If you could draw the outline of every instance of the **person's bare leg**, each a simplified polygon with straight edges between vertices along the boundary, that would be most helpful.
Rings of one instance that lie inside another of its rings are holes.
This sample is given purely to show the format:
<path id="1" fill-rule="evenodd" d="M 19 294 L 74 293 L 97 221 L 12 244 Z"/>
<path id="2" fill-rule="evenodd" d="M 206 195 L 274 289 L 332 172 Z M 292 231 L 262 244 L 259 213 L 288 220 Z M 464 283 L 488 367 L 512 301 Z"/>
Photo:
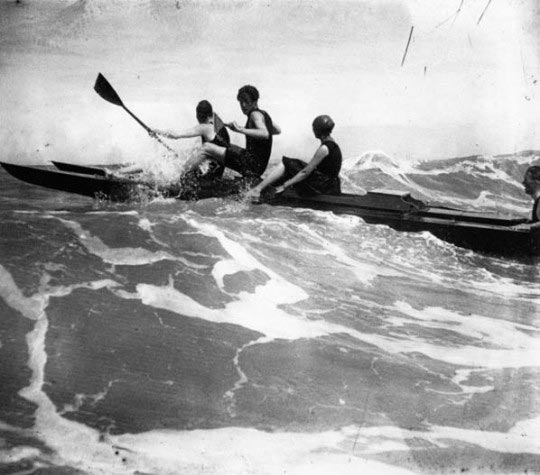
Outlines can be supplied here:
<path id="1" fill-rule="evenodd" d="M 221 164 L 223 164 L 225 157 L 226 149 L 217 145 L 209 143 L 205 143 L 197 155 L 186 162 L 183 173 L 187 173 L 196 169 L 206 160 L 214 160 Z"/>
<path id="2" fill-rule="evenodd" d="M 253 200 L 258 200 L 263 189 L 279 180 L 285 173 L 285 167 L 281 161 L 270 173 L 263 181 L 253 188 L 247 193 L 247 197 Z"/>
<path id="3" fill-rule="evenodd" d="M 202 147 L 200 155 L 205 159 L 213 159 L 219 162 L 220 164 L 224 164 L 226 151 L 226 148 L 216 145 L 212 143 L 205 143 Z"/>

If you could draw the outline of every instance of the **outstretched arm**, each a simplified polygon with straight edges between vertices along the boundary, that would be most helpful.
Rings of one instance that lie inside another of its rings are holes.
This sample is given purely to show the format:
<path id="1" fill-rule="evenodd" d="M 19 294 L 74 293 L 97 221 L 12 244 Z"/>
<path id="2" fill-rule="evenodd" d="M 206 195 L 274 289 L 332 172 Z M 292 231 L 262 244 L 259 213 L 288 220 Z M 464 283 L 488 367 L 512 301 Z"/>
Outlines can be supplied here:
<path id="1" fill-rule="evenodd" d="M 152 130 L 152 132 L 163 137 L 171 139 L 177 139 L 197 137 L 203 135 L 203 130 L 200 124 L 194 127 L 180 132 L 176 132 L 167 130 L 162 130 L 156 129 Z"/>
<path id="2" fill-rule="evenodd" d="M 311 160 L 304 169 L 303 169 L 290 179 L 288 180 L 275 190 L 279 193 L 289 187 L 306 179 L 329 153 L 329 148 L 325 145 L 321 145 L 317 150 Z"/>

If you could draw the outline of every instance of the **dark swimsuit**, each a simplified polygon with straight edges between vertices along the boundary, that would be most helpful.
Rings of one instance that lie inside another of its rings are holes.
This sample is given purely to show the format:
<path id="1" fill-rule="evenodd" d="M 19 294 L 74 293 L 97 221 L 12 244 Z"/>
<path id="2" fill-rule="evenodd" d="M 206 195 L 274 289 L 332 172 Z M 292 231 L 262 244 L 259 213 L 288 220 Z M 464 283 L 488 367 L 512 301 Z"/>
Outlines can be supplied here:
<path id="1" fill-rule="evenodd" d="M 324 194 L 337 195 L 341 194 L 339 174 L 342 163 L 342 155 L 339 146 L 333 141 L 328 140 L 320 144 L 326 146 L 330 153 L 323 159 L 311 174 L 302 181 L 292 186 L 300 195 L 308 195 Z M 281 184 L 293 177 L 307 166 L 307 162 L 297 159 L 284 157 L 282 159 L 285 169 L 285 175 L 277 184 Z"/>
<path id="2" fill-rule="evenodd" d="M 219 146 L 226 147 L 230 145 L 230 137 L 227 130 L 220 117 L 216 114 L 214 114 L 214 129 L 216 133 L 215 137 L 210 141 L 205 140 L 204 137 L 201 137 L 203 143 L 207 142 L 212 143 Z"/>
<path id="3" fill-rule="evenodd" d="M 222 125 L 216 132 L 214 139 L 210 140 L 205 140 L 205 138 L 201 136 L 202 143 L 211 143 L 225 148 L 230 145 L 230 139 L 226 126 Z M 209 169 L 204 175 L 204 179 L 211 179 L 218 178 L 222 176 L 224 172 L 224 165 L 215 160 L 211 160 Z M 216 125 L 220 123 L 222 124 L 221 120 L 216 120 Z"/>
<path id="4" fill-rule="evenodd" d="M 256 109 L 249 114 L 245 127 L 247 129 L 254 129 L 255 127 L 252 117 L 252 113 L 257 111 L 262 113 L 265 121 L 265 125 L 269 134 L 269 138 L 265 139 L 260 139 L 246 136 L 246 147 L 245 149 L 235 145 L 228 146 L 226 151 L 224 163 L 227 167 L 232 169 L 247 177 L 260 177 L 266 169 L 271 155 L 273 140 L 272 134 L 273 128 L 273 123 L 271 118 L 267 112 L 259 109 Z"/>

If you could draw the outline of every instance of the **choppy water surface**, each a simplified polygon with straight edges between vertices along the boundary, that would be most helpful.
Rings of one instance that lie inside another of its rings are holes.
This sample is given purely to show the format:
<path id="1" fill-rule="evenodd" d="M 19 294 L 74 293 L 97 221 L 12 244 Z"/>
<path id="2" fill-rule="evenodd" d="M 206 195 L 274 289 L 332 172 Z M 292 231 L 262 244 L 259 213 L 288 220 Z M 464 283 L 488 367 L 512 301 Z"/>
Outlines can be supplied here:
<path id="1" fill-rule="evenodd" d="M 1 330 L 3 462 L 15 473 L 25 467 L 63 467 L 69 473 L 166 473 L 311 471 L 378 472 L 538 471 L 538 347 L 540 290 L 536 265 L 474 253 L 440 241 L 427 233 L 400 233 L 381 225 L 368 225 L 358 218 L 215 199 L 189 203 L 160 200 L 148 203 L 110 204 L 27 186 L 3 173 L 0 291 L 3 318 Z M 439 196 L 471 206 L 487 199 L 479 209 L 501 208 L 526 213 L 530 205 L 520 191 L 519 176 L 526 162 L 537 160 L 538 153 L 478 159 L 481 164 L 472 174 L 468 158 L 391 172 L 386 157 L 367 156 L 350 161 L 345 182 L 358 188 L 375 184 L 395 188 L 407 183 L 416 195 Z M 480 198 L 462 192 L 463 180 L 490 182 L 492 191 L 508 187 L 509 195 L 490 200 L 489 190 Z M 443 178 L 453 189 L 436 188 Z"/>
<path id="2" fill-rule="evenodd" d="M 325 212 L 252 205 L 242 200 L 213 199 L 189 203 L 158 199 L 117 205 L 29 186 L 0 171 L 0 472 L 17 474 L 382 473 L 503 473 L 540 472 L 539 374 L 540 290 L 537 264 L 476 253 L 442 242 L 428 233 L 401 233 L 354 218 Z M 533 113 L 535 105 L 534 44 L 519 36 L 535 32 L 526 1 L 510 7 L 494 1 L 478 26 L 486 2 L 465 2 L 457 18 L 451 16 L 459 5 L 431 9 L 416 2 L 278 2 L 273 5 L 254 2 L 65 1 L 35 2 L 0 2 L 0 90 L 2 94 L 2 162 L 49 164 L 50 159 L 88 164 L 138 161 L 163 178 L 176 166 L 123 110 L 102 100 L 91 90 L 96 74 L 103 71 L 132 109 L 153 126 L 174 127 L 193 123 L 195 102 L 208 97 L 225 119 L 240 120 L 235 90 L 244 83 L 255 83 L 262 92 L 261 101 L 284 129 L 275 146 L 273 164 L 282 153 L 306 158 L 317 145 L 310 135 L 311 118 L 324 111 L 337 119 L 336 134 L 344 152 L 343 189 L 354 192 L 377 188 L 407 190 L 427 201 L 479 210 L 528 215 L 532 204 L 520 186 L 525 168 L 540 161 L 540 151 L 515 152 L 535 147 Z M 411 22 L 416 32 L 405 67 L 399 65 Z M 171 143 L 185 158 L 196 144 Z M 327 29 L 321 18 L 341 28 Z"/>

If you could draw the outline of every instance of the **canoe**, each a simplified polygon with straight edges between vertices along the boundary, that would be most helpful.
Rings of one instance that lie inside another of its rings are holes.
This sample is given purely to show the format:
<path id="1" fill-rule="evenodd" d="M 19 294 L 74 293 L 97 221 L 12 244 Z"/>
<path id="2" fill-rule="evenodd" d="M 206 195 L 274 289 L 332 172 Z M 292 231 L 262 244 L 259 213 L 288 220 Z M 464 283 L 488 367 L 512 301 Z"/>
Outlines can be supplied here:
<path id="1" fill-rule="evenodd" d="M 427 231 L 443 240 L 464 248 L 505 256 L 540 256 L 540 228 L 531 227 L 526 218 L 503 214 L 485 213 L 438 206 L 432 206 L 411 196 L 409 192 L 386 190 L 372 190 L 363 195 L 347 194 L 335 195 L 301 196 L 291 190 L 267 200 L 267 205 L 312 209 L 357 216 L 369 223 L 383 224 L 399 231 L 416 232 Z M 86 196 L 107 198 L 114 201 L 125 201 L 149 192 L 185 200 L 227 196 L 237 194 L 246 189 L 247 183 L 241 179 L 222 179 L 198 182 L 194 187 L 172 187 L 157 189 L 148 183 L 126 179 L 110 178 L 103 173 L 103 169 L 55 162 L 55 167 L 70 171 L 53 170 L 40 167 L 31 167 L 0 162 L 3 168 L 11 175 L 25 182 L 53 189 Z"/>
<path id="2" fill-rule="evenodd" d="M 140 184 L 130 180 L 112 180 L 100 175 L 89 173 L 93 169 L 89 167 L 85 173 L 70 173 L 46 168 L 18 165 L 0 162 L 1 166 L 12 176 L 28 183 L 48 188 L 75 194 L 96 198 L 106 198 L 115 201 L 125 201 L 130 199 L 139 189 Z"/>
<path id="3" fill-rule="evenodd" d="M 194 200 L 215 197 L 223 197 L 239 193 L 249 185 L 249 181 L 244 179 L 233 179 L 225 178 L 209 180 L 191 181 L 174 186 L 160 187 L 148 182 L 126 178 L 108 177 L 104 169 L 97 167 L 82 166 L 53 161 L 57 169 L 19 165 L 2 162 L 0 164 L 9 174 L 18 179 L 28 183 L 48 188 L 90 197 L 115 201 L 129 201 L 156 195 L 184 200 Z"/>
<path id="4" fill-rule="evenodd" d="M 101 168 L 95 167 L 84 166 L 68 163 L 56 161 L 52 161 L 56 168 L 63 171 L 77 173 L 81 174 L 94 175 L 104 177 L 106 176 L 106 170 Z"/>
<path id="5" fill-rule="evenodd" d="M 469 211 L 439 206 L 431 206 L 412 197 L 409 192 L 385 190 L 372 190 L 363 195 L 343 194 L 336 196 L 321 195 L 310 197 L 303 197 L 288 190 L 272 200 L 271 204 L 299 208 L 307 208 L 332 212 L 336 214 L 345 214 L 358 216 L 368 223 L 387 225 L 398 231 L 415 232 L 427 231 L 443 240 L 464 248 L 505 256 L 540 256 L 540 228 L 532 228 L 526 218 L 510 215 Z"/>

